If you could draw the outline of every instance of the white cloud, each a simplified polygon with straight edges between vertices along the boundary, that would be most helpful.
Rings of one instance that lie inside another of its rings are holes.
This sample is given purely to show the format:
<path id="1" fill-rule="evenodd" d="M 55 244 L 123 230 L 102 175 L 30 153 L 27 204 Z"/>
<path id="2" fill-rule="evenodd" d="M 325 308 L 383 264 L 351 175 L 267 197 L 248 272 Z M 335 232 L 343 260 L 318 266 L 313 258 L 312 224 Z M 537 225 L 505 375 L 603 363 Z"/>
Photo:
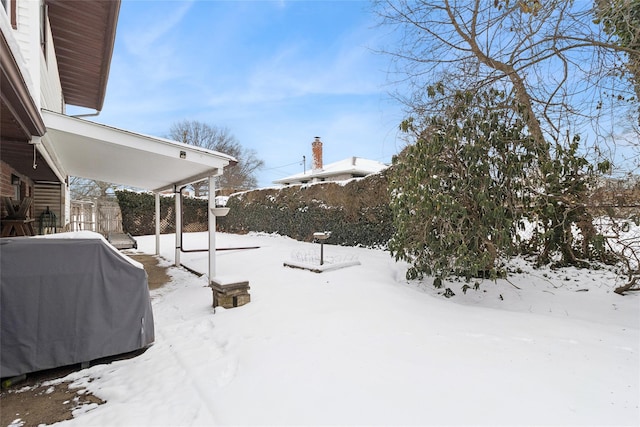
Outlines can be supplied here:
<path id="1" fill-rule="evenodd" d="M 339 96 L 346 95 L 368 95 L 380 93 L 385 77 L 380 71 L 380 59 L 361 45 L 344 45 L 334 51 L 330 49 L 310 55 L 308 47 L 301 43 L 295 43 L 283 47 L 268 58 L 255 64 L 248 73 L 240 78 L 211 97 L 209 105 L 213 106 L 231 103 L 249 104 L 267 102 L 274 102 L 313 95 Z"/>
<path id="2" fill-rule="evenodd" d="M 159 41 L 164 42 L 171 38 L 165 35 L 179 25 L 193 5 L 194 1 L 171 2 L 166 2 L 164 7 L 157 7 L 159 4 L 154 4 L 155 8 L 149 8 L 149 13 L 135 15 L 138 21 L 136 26 L 130 26 L 125 34 L 124 44 L 128 51 L 133 54 L 145 57 L 151 52 L 155 52 L 155 46 Z"/>

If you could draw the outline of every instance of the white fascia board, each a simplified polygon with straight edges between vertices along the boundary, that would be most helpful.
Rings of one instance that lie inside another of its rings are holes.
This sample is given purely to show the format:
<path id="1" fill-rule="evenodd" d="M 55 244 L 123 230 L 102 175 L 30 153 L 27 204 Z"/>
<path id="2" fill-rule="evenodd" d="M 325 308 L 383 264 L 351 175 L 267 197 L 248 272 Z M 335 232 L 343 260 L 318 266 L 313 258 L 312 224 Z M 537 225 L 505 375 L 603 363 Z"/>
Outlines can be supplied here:
<path id="1" fill-rule="evenodd" d="M 189 184 L 213 176 L 222 175 L 223 168 L 234 162 L 234 158 L 225 154 L 186 144 L 136 133 L 44 110 L 42 112 L 49 137 L 62 166 L 68 175 L 103 181 L 155 191 L 159 191 Z"/>

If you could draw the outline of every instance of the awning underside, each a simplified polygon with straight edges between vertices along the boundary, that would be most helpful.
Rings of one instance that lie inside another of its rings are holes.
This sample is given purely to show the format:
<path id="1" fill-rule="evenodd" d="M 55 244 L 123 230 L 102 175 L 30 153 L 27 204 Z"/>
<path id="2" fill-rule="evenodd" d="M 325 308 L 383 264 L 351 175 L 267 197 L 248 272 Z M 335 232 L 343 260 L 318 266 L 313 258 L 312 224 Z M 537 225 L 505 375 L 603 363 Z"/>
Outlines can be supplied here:
<path id="1" fill-rule="evenodd" d="M 235 159 L 228 155 L 181 143 L 139 134 L 43 110 L 42 114 L 47 130 L 40 149 L 46 149 L 59 164 L 63 174 L 149 190 L 159 191 L 196 182 L 208 177 L 222 174 L 223 168 L 231 163 L 235 163 Z"/>

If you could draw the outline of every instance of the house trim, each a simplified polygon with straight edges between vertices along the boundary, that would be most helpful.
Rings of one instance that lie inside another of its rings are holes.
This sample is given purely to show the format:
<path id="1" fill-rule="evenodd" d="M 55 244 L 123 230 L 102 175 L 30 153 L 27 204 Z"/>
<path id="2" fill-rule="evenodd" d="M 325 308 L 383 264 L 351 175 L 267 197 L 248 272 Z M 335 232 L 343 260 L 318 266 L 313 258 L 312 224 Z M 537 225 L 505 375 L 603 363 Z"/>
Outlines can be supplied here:
<path id="1" fill-rule="evenodd" d="M 45 0 L 49 24 L 54 43 L 60 78 L 66 104 L 90 108 L 100 111 L 103 107 L 112 56 L 114 48 L 117 23 L 120 7 L 120 0 L 102 1 L 83 1 Z"/>
<path id="2" fill-rule="evenodd" d="M 3 107 L 6 107 L 12 116 L 15 125 L 17 125 L 22 133 L 22 140 L 28 140 L 32 136 L 41 136 L 45 134 L 46 130 L 45 126 L 35 102 L 32 97 L 26 83 L 22 77 L 22 74 L 4 34 L 0 32 L 0 78 L 2 102 Z M 19 135 L 11 135 L 10 136 L 16 137 Z"/>

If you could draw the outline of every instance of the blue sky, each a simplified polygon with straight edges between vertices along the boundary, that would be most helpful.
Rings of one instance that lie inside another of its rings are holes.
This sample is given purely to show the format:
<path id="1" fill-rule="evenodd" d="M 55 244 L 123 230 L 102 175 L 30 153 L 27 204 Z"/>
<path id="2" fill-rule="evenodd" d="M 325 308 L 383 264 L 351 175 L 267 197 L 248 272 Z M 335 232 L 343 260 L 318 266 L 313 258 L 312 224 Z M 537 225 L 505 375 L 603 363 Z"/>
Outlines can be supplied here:
<path id="1" fill-rule="evenodd" d="M 402 117 L 402 108 L 387 94 L 393 89 L 386 74 L 390 58 L 374 53 L 385 35 L 376 26 L 378 22 L 368 1 L 140 1 L 122 0 L 115 47 L 103 112 L 94 121 L 151 135 L 165 136 L 173 122 L 189 119 L 228 128 L 244 147 L 255 149 L 259 158 L 265 160 L 265 168 L 257 174 L 259 186 L 269 186 L 273 180 L 302 171 L 302 155 L 306 156 L 308 167 L 311 157 L 311 143 L 316 135 L 324 142 L 324 162 L 328 163 L 356 156 L 388 162 L 402 147 L 397 130 Z"/>

